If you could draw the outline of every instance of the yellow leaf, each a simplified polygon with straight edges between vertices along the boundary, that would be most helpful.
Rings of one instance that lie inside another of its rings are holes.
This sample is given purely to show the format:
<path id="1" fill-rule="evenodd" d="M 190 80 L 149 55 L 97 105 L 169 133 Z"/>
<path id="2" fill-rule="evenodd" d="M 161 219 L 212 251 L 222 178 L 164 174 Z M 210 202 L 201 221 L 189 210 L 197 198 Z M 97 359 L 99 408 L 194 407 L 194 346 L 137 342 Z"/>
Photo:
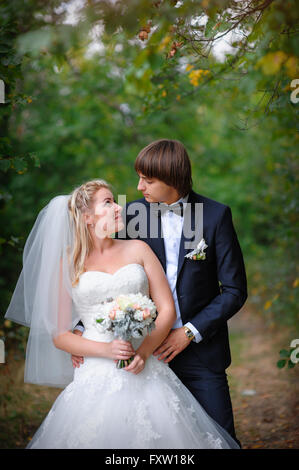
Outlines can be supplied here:
<path id="1" fill-rule="evenodd" d="M 272 301 L 270 300 L 268 300 L 264 305 L 264 310 L 268 310 L 271 306 L 272 305 Z"/>
<path id="2" fill-rule="evenodd" d="M 199 81 L 202 77 L 202 76 L 206 74 L 206 71 L 201 69 L 195 69 L 197 70 L 192 70 L 189 74 L 190 82 L 193 86 L 197 86 L 199 85 Z"/>
<path id="3" fill-rule="evenodd" d="M 168 36 L 165 36 L 160 44 L 158 49 L 160 52 L 164 50 L 171 40 L 171 37 L 167 35 Z"/>
<path id="4" fill-rule="evenodd" d="M 277 52 L 269 53 L 267 54 L 260 59 L 257 63 L 257 67 L 260 67 L 265 75 L 272 75 L 278 73 L 281 68 L 281 67 L 288 57 L 283 51 L 275 51 Z"/>
<path id="5" fill-rule="evenodd" d="M 287 73 L 290 78 L 297 78 L 299 74 L 299 66 L 297 57 L 293 56 L 290 56 L 287 61 L 286 60 L 285 66 L 287 70 Z"/>
<path id="6" fill-rule="evenodd" d="M 294 289 L 295 288 L 299 285 L 299 278 L 296 278 L 293 283 L 292 285 Z"/>

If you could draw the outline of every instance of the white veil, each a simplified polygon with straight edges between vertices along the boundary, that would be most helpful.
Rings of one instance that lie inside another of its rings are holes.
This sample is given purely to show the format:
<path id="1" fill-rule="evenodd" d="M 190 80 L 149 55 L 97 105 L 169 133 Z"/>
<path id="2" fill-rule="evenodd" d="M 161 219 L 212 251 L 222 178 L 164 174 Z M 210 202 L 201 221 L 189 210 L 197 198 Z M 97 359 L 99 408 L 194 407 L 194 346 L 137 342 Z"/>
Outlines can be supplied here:
<path id="1" fill-rule="evenodd" d="M 52 338 L 61 333 L 71 330 L 79 320 L 72 307 L 72 294 L 71 275 L 68 258 L 73 241 L 73 232 L 68 209 L 68 200 L 70 196 L 57 196 L 40 212 L 25 244 L 23 256 L 23 267 L 5 317 L 17 323 L 30 327 L 30 331 L 26 351 L 26 357 L 24 381 L 30 383 L 61 387 L 65 386 L 73 380 L 73 368 L 70 354 L 56 348 Z"/>

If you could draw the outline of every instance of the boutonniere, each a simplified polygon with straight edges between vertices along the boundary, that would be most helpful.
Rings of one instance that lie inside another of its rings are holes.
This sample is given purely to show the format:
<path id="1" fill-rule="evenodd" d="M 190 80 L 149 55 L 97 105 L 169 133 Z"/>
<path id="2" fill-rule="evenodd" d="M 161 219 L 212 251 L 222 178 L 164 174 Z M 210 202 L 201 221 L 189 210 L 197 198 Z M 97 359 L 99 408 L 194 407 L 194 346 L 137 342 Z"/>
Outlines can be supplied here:
<path id="1" fill-rule="evenodd" d="M 195 260 L 202 260 L 206 259 L 206 254 L 204 251 L 208 246 L 205 241 L 203 237 L 195 249 L 186 255 L 184 256 L 187 258 Z"/>

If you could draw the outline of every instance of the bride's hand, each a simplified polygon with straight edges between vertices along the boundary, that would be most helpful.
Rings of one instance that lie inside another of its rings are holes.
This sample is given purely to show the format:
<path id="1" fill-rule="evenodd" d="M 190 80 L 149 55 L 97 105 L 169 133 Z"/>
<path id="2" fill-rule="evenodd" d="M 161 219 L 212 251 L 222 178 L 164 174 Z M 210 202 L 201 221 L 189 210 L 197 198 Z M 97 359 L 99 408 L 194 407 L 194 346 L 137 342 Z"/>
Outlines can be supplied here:
<path id="1" fill-rule="evenodd" d="M 135 355 L 135 351 L 131 343 L 123 340 L 115 339 L 109 343 L 108 356 L 109 357 L 115 360 L 126 360 Z"/>
<path id="2" fill-rule="evenodd" d="M 133 360 L 128 366 L 123 369 L 130 372 L 132 372 L 133 374 L 137 374 L 139 373 L 144 369 L 146 361 L 146 358 L 140 353 L 138 352 L 137 351 Z"/>

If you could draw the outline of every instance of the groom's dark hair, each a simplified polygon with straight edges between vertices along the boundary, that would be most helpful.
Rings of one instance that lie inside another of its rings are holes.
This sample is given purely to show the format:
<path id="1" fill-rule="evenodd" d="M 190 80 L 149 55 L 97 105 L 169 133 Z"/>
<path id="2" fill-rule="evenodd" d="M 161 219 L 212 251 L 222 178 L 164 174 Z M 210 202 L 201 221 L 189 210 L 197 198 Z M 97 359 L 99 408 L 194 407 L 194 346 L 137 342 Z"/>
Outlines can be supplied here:
<path id="1" fill-rule="evenodd" d="M 183 197 L 189 193 L 192 187 L 191 164 L 188 154 L 182 143 L 176 140 L 165 139 L 161 139 L 151 143 L 140 151 L 135 162 L 135 170 L 148 178 L 156 178 L 173 187 L 177 190 L 181 197 Z"/>

